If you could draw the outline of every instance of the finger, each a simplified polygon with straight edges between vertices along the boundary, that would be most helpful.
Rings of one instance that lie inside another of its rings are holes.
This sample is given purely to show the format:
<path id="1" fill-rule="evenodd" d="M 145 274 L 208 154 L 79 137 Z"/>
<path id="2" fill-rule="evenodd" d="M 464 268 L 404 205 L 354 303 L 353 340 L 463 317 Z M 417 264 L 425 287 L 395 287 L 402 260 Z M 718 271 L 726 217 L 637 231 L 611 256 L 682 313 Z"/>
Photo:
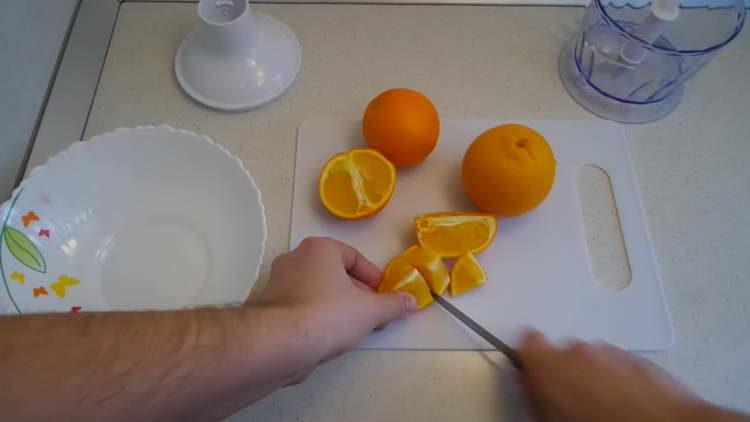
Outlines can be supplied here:
<path id="1" fill-rule="evenodd" d="M 544 422 L 549 421 L 562 422 L 558 419 L 555 419 L 549 409 L 550 403 L 538 394 L 538 392 L 527 383 L 521 387 L 524 394 L 521 401 L 524 409 L 530 420 L 536 422 Z"/>
<path id="2" fill-rule="evenodd" d="M 376 289 L 368 285 L 363 283 L 356 279 L 352 277 L 350 277 L 350 278 L 352 282 L 355 286 L 356 287 L 362 290 L 369 292 L 376 292 Z"/>
<path id="3" fill-rule="evenodd" d="M 382 273 L 377 267 L 363 256 L 354 248 L 342 242 L 336 240 L 332 240 L 340 252 L 343 264 L 348 274 L 359 281 L 373 288 L 377 288 L 382 278 Z"/>
<path id="4" fill-rule="evenodd" d="M 372 329 L 385 325 L 393 321 L 400 319 L 417 310 L 417 305 L 416 300 L 413 295 L 404 292 L 386 293 L 370 293 L 366 295 L 369 297 L 369 303 L 366 308 Z"/>
<path id="5" fill-rule="evenodd" d="M 553 403 L 542 395 L 542 391 L 534 387 L 527 376 L 524 374 L 520 373 L 517 380 L 520 390 L 522 394 L 521 399 L 521 403 L 528 416 L 531 416 L 530 420 L 537 422 L 553 421 L 558 422 L 563 422 L 558 418 L 554 418 L 550 408 Z"/>
<path id="6" fill-rule="evenodd" d="M 598 342 L 593 345 L 604 355 L 611 356 L 611 357 L 625 361 L 635 361 L 640 359 L 640 357 L 636 355 L 630 353 L 612 344 L 604 342 Z"/>
<path id="7" fill-rule="evenodd" d="M 627 352 L 614 345 L 604 342 L 596 342 L 591 346 L 597 351 L 596 356 L 602 362 L 612 366 L 623 367 L 637 367 L 641 366 L 658 367 L 650 361 L 646 360 L 641 357 Z"/>
<path id="8" fill-rule="evenodd" d="M 282 381 L 283 388 L 294 386 L 300 384 L 306 380 L 310 375 L 313 371 L 304 371 L 304 372 L 292 376 L 287 378 Z"/>
<path id="9" fill-rule="evenodd" d="M 532 384 L 535 385 L 544 378 L 545 371 L 546 373 L 550 365 L 554 365 L 557 360 L 556 356 L 559 352 L 551 345 L 543 334 L 536 330 L 528 330 L 523 334 L 521 344 L 518 350 L 519 355 L 526 374 Z"/>
<path id="10" fill-rule="evenodd" d="M 523 359 L 525 357 L 532 360 L 547 354 L 554 349 L 553 348 L 542 333 L 534 329 L 527 329 L 522 336 L 521 344 L 518 350 Z"/>
<path id="11" fill-rule="evenodd" d="M 564 353 L 570 356 L 581 358 L 588 360 L 592 358 L 592 356 L 596 354 L 599 349 L 596 345 L 588 343 L 578 339 L 577 339 L 570 342 L 564 349 Z"/>

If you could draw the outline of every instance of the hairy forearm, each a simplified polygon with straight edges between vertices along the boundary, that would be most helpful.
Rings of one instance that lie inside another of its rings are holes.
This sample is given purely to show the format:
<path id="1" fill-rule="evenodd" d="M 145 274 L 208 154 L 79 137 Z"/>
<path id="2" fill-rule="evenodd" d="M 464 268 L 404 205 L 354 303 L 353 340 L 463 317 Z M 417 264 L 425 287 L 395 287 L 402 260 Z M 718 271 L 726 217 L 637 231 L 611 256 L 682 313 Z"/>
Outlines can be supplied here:
<path id="1" fill-rule="evenodd" d="M 166 312 L 95 313 L 65 316 L 57 315 L 37 315 L 0 318 L 0 376 L 3 380 L 0 393 L 0 401 L 13 420 L 78 419 L 168 419 L 204 413 L 211 405 L 228 401 L 242 405 L 257 400 L 312 364 L 298 352 L 303 349 L 304 331 L 285 310 L 270 307 L 246 308 L 206 309 Z"/>

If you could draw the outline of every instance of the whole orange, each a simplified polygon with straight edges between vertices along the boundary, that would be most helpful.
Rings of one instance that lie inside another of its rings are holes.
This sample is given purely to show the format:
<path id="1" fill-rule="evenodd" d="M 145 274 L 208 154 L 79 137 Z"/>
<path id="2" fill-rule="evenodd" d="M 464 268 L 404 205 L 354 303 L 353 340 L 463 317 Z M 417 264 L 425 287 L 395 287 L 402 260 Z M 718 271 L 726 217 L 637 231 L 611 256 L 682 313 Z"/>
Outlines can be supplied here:
<path id="1" fill-rule="evenodd" d="M 489 129 L 477 137 L 469 147 L 464 156 L 462 166 L 462 181 L 465 192 L 478 208 L 485 212 L 505 217 L 517 216 L 536 208 L 547 196 L 553 186 L 557 164 L 552 149 L 542 135 L 528 127 L 516 124 L 508 124 Z"/>
<path id="2" fill-rule="evenodd" d="M 437 143 L 440 126 L 438 114 L 433 104 L 425 95 L 413 90 L 402 88 L 397 88 L 382 92 L 369 103 L 364 114 L 362 132 L 368 146 L 379 151 L 397 167 L 412 166 L 422 162 L 433 150 Z"/>

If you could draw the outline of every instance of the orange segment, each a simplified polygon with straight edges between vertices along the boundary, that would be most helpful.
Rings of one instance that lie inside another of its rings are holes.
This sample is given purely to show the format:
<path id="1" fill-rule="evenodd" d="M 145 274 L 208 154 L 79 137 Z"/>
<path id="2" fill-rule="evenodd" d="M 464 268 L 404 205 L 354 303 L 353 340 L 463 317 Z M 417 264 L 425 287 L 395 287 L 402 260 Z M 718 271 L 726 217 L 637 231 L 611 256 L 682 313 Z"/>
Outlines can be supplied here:
<path id="1" fill-rule="evenodd" d="M 391 198 L 395 186 L 396 170 L 392 163 L 377 151 L 370 149 L 353 149 L 353 150 L 333 156 L 325 165 L 321 173 L 319 181 L 319 196 L 326 209 L 336 216 L 345 219 L 359 219 L 368 217 L 375 214 L 383 208 Z"/>
<path id="2" fill-rule="evenodd" d="M 430 290 L 425 280 L 418 270 L 413 266 L 406 257 L 402 255 L 398 255 L 391 260 L 386 267 L 383 279 L 378 288 L 378 293 L 402 291 L 412 294 L 416 299 L 418 309 L 422 309 L 431 303 L 433 300 Z"/>
<path id="3" fill-rule="evenodd" d="M 435 253 L 420 246 L 414 245 L 407 249 L 403 254 L 407 259 L 419 272 L 422 275 L 430 289 L 437 294 L 442 295 L 450 282 L 450 277 L 441 257 Z"/>
<path id="4" fill-rule="evenodd" d="M 451 273 L 451 295 L 456 296 L 467 292 L 483 284 L 488 280 L 483 269 L 472 253 L 468 252 L 459 257 L 454 264 Z"/>
<path id="5" fill-rule="evenodd" d="M 443 212 L 423 215 L 415 218 L 416 234 L 421 246 L 443 257 L 457 257 L 467 252 L 478 253 L 485 249 L 490 244 L 494 237 L 497 229 L 497 220 L 493 215 L 473 212 Z"/>

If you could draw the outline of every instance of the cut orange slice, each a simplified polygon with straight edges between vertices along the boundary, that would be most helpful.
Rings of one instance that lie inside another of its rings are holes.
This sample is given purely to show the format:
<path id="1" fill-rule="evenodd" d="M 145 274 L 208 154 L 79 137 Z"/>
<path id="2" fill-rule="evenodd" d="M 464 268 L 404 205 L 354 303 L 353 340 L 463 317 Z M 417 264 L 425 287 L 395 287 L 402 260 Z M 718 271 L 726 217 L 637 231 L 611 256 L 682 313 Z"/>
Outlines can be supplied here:
<path id="1" fill-rule="evenodd" d="M 421 309 L 430 304 L 433 300 L 430 290 L 425 280 L 418 270 L 412 265 L 406 257 L 402 255 L 398 255 L 389 262 L 384 272 L 384 277 L 378 288 L 378 293 L 402 291 L 410 293 L 416 298 L 417 304 L 417 308 Z"/>
<path id="2" fill-rule="evenodd" d="M 370 149 L 355 149 L 334 156 L 324 165 L 319 180 L 319 196 L 325 208 L 337 217 L 350 220 L 366 218 L 373 215 L 382 209 L 391 198 L 395 186 L 396 176 L 396 170 L 392 163 L 376 150 Z"/>
<path id="3" fill-rule="evenodd" d="M 453 258 L 468 252 L 478 253 L 485 249 L 492 241 L 497 229 L 497 221 L 494 215 L 474 212 L 445 212 L 428 214 L 415 218 L 416 234 L 421 246 L 443 257 Z"/>
<path id="4" fill-rule="evenodd" d="M 483 269 L 472 253 L 468 252 L 459 257 L 454 264 L 451 273 L 451 295 L 456 296 L 467 292 L 483 284 L 488 280 Z"/>
<path id="5" fill-rule="evenodd" d="M 442 295 L 450 283 L 450 277 L 441 257 L 435 253 L 418 245 L 414 245 L 407 249 L 403 254 L 414 267 L 418 270 L 425 280 L 430 289 L 437 294 Z"/>

